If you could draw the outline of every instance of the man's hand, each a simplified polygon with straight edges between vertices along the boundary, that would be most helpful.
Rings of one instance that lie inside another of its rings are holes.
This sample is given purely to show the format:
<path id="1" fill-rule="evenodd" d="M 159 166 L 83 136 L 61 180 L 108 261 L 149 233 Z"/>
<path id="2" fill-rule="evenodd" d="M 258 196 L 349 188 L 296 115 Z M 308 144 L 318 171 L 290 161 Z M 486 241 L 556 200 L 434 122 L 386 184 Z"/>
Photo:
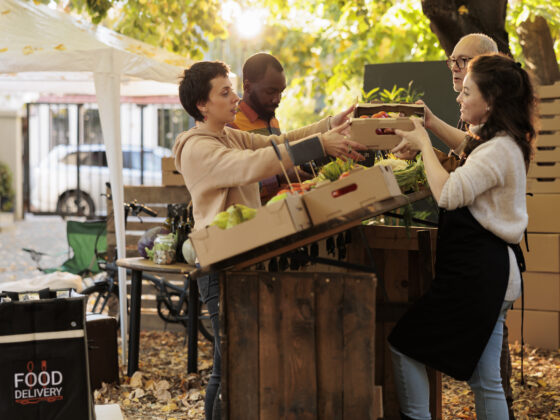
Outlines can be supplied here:
<path id="1" fill-rule="evenodd" d="M 335 128 L 343 124 L 348 121 L 350 117 L 351 112 L 352 114 L 354 110 L 356 105 L 352 105 L 352 106 L 333 117 L 332 116 L 331 123 L 331 128 Z"/>
<path id="2" fill-rule="evenodd" d="M 417 102 L 416 100 L 416 104 L 425 106 L 424 107 L 424 127 L 431 130 L 432 128 L 432 123 L 434 120 L 434 115 L 432 111 L 429 108 L 422 100 L 418 100 Z"/>
<path id="3" fill-rule="evenodd" d="M 323 146 L 327 155 L 344 158 L 352 159 L 357 161 L 361 161 L 365 159 L 363 155 L 357 152 L 358 149 L 363 151 L 368 150 L 366 146 L 350 140 L 348 136 L 343 134 L 350 127 L 350 121 L 347 122 L 334 128 L 327 132 L 322 134 L 322 138 Z"/>

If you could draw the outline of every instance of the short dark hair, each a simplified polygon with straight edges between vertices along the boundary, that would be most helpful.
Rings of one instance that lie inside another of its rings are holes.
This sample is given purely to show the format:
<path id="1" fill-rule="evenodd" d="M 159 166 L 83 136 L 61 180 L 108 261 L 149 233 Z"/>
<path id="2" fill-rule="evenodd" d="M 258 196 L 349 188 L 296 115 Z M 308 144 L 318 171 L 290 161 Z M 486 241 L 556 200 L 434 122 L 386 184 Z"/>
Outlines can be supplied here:
<path id="1" fill-rule="evenodd" d="M 211 80 L 219 76 L 228 77 L 230 68 L 226 64 L 220 61 L 202 61 L 194 64 L 183 72 L 183 76 L 179 85 L 179 98 L 182 105 L 188 114 L 192 116 L 197 121 L 202 121 L 205 119 L 196 105 L 207 100 L 211 89 Z"/>
<path id="2" fill-rule="evenodd" d="M 480 144 L 493 138 L 500 132 L 505 132 L 510 135 L 521 148 L 527 166 L 533 151 L 533 145 L 536 135 L 535 123 L 537 102 L 530 75 L 522 68 L 520 63 L 501 53 L 479 55 L 469 62 L 468 71 L 483 97 L 490 107 L 490 112 L 486 121 L 479 131 L 480 141 L 470 138 L 464 152 L 469 153 Z"/>
<path id="3" fill-rule="evenodd" d="M 264 77 L 267 69 L 270 66 L 279 72 L 283 72 L 284 70 L 280 62 L 273 56 L 267 53 L 260 52 L 253 55 L 246 60 L 243 66 L 242 73 L 243 81 L 248 80 L 251 82 L 257 82 Z"/>

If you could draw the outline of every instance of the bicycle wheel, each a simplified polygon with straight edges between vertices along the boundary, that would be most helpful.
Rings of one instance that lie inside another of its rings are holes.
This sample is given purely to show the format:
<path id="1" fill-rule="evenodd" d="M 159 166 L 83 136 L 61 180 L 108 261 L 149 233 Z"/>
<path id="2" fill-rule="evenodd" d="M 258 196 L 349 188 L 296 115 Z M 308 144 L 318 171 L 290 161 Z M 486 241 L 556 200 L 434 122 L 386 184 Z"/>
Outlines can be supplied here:
<path id="1" fill-rule="evenodd" d="M 157 311 L 160 318 L 167 322 L 174 323 L 182 322 L 186 329 L 188 325 L 188 298 L 184 299 L 182 307 L 180 311 L 176 310 L 181 299 L 181 294 L 177 292 L 167 292 L 166 297 L 158 297 L 157 302 Z M 213 342 L 213 331 L 208 311 L 205 305 L 200 302 L 199 315 L 199 330 L 206 339 Z M 171 301 L 171 309 L 168 299 Z"/>
<path id="2" fill-rule="evenodd" d="M 89 313 L 102 314 L 114 317 L 117 319 L 117 323 L 120 323 L 119 302 L 119 298 L 116 286 L 110 290 L 110 285 L 105 282 L 101 282 L 82 290 L 82 294 L 87 296 L 86 311 Z"/>
<path id="3" fill-rule="evenodd" d="M 188 314 L 188 304 L 186 298 L 183 302 L 182 308 L 178 311 L 177 308 L 181 299 L 181 294 L 177 292 L 171 292 L 167 291 L 165 296 L 157 295 L 157 311 L 160 318 L 166 322 L 172 323 L 176 323 L 183 322 L 184 317 L 180 314 Z"/>

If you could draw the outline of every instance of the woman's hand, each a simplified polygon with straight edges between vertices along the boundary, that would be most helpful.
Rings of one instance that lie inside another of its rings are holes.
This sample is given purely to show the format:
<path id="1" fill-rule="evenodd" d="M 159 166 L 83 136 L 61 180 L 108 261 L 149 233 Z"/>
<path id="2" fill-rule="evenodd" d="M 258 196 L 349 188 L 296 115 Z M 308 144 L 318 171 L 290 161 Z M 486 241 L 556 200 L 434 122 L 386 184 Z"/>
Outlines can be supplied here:
<path id="1" fill-rule="evenodd" d="M 397 153 L 401 150 L 416 150 L 422 151 L 426 147 L 432 147 L 431 142 L 428 134 L 426 130 L 422 125 L 421 121 L 416 118 L 411 118 L 414 125 L 414 129 L 410 131 L 406 131 L 398 129 L 395 129 L 395 134 L 401 137 L 404 141 L 392 150 L 392 152 L 397 152 Z"/>
<path id="2" fill-rule="evenodd" d="M 335 128 L 349 121 L 350 115 L 354 110 L 356 105 L 354 104 L 347 109 L 338 114 L 332 118 L 331 123 L 331 128 Z"/>
<path id="3" fill-rule="evenodd" d="M 395 147 L 391 151 L 397 158 L 407 160 L 414 160 L 416 156 L 419 151 L 411 146 L 412 145 L 405 140 L 403 140 Z"/>
<path id="4" fill-rule="evenodd" d="M 343 124 L 336 127 L 327 132 L 322 134 L 322 138 L 323 146 L 327 155 L 336 157 L 349 158 L 357 161 L 361 161 L 365 159 L 363 155 L 356 151 L 359 150 L 363 151 L 368 150 L 366 146 L 349 139 L 349 136 L 343 133 L 347 133 L 350 126 L 350 121 L 348 121 Z"/>

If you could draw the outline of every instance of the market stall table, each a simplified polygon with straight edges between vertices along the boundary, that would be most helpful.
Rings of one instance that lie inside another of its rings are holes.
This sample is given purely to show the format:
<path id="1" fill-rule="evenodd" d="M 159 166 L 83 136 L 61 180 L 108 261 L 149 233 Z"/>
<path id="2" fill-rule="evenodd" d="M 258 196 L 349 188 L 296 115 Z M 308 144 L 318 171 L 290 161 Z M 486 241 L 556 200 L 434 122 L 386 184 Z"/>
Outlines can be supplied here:
<path id="1" fill-rule="evenodd" d="M 186 275 L 195 270 L 195 266 L 190 265 L 183 263 L 178 263 L 167 265 L 154 264 L 151 260 L 140 257 L 118 259 L 116 263 L 119 267 L 130 269 L 132 273 L 131 277 L 129 337 L 127 375 L 130 376 L 138 369 L 139 352 L 140 315 L 141 307 L 142 285 L 142 272 L 153 272 L 159 274 L 175 274 Z M 187 325 L 188 345 L 188 360 L 187 369 L 188 373 L 193 373 L 197 371 L 197 350 L 198 322 L 192 322 L 193 319 L 198 320 L 199 305 L 197 280 L 189 281 L 188 313 L 189 321 Z"/>
<path id="2" fill-rule="evenodd" d="M 361 224 L 363 220 L 369 219 L 431 196 L 430 189 L 424 189 L 419 191 L 395 197 L 363 207 L 344 216 L 334 218 L 318 225 L 314 225 L 309 228 L 223 260 L 209 266 L 194 270 L 191 275 L 194 279 L 211 271 L 240 270 L 306 245 L 322 240 Z"/>
<path id="3" fill-rule="evenodd" d="M 330 418 L 335 414 L 352 419 L 352 412 L 362 418 L 374 418 L 379 407 L 363 395 L 377 395 L 368 375 L 360 377 L 364 387 L 348 388 L 345 375 L 329 377 L 336 372 L 347 370 L 348 354 L 352 354 L 352 364 L 361 363 L 362 368 L 357 374 L 370 372 L 373 356 L 369 349 L 372 344 L 371 322 L 375 322 L 375 293 L 370 287 L 379 281 L 380 290 L 384 290 L 383 279 L 378 279 L 374 260 L 334 263 L 350 270 L 346 276 L 342 273 L 262 273 L 242 270 L 361 225 L 362 221 L 391 211 L 430 196 L 429 189 L 406 194 L 366 206 L 343 216 L 337 217 L 194 271 L 190 276 L 197 277 L 211 271 L 221 271 L 220 286 L 223 291 L 221 298 L 221 314 L 224 327 L 222 393 L 226 412 L 233 418 L 243 412 L 247 419 L 264 419 L 290 409 L 312 418 Z M 301 341 L 300 321 L 318 325 L 308 329 L 307 340 Z M 354 344 L 344 344 L 342 350 L 336 346 L 323 346 L 325 338 L 334 343 L 350 339 Z M 324 328 L 324 319 L 330 319 L 333 325 L 344 325 L 338 336 L 332 335 L 338 328 Z M 270 366 L 274 367 L 282 378 L 271 382 Z M 284 347 L 295 341 L 299 343 L 295 353 Z M 346 330 L 348 313 L 357 324 Z M 328 259 L 312 257 L 311 262 L 329 263 Z M 324 306 L 324 290 L 328 290 L 329 304 Z M 284 358 L 292 354 L 302 360 L 290 361 Z M 297 388 L 299 397 L 289 392 Z M 346 296 L 354 296 L 351 304 Z M 371 273 L 366 276 L 352 272 Z M 294 371 L 290 364 L 300 366 Z M 331 361 L 326 370 L 325 360 Z M 231 366 L 227 359 L 236 361 Z M 318 366 L 314 372 L 309 366 Z M 373 297 L 373 307 L 368 304 Z M 357 373 L 349 370 L 352 377 Z M 364 332 L 356 335 L 357 330 Z"/>

